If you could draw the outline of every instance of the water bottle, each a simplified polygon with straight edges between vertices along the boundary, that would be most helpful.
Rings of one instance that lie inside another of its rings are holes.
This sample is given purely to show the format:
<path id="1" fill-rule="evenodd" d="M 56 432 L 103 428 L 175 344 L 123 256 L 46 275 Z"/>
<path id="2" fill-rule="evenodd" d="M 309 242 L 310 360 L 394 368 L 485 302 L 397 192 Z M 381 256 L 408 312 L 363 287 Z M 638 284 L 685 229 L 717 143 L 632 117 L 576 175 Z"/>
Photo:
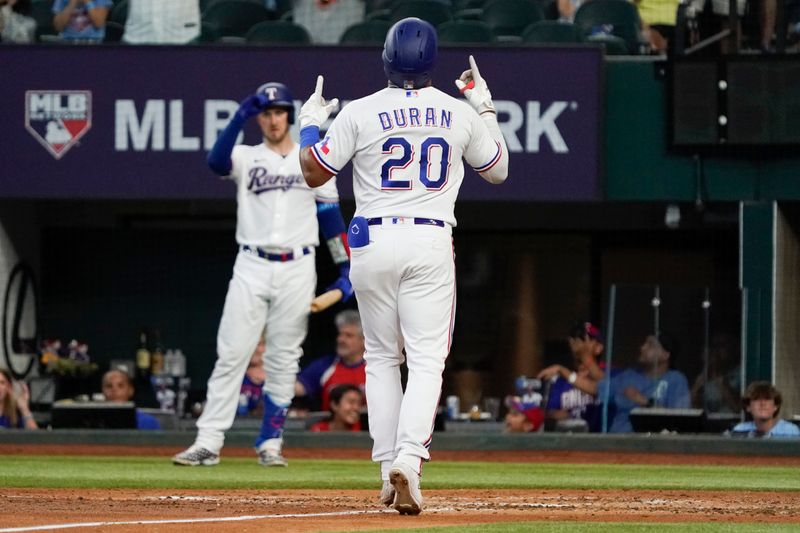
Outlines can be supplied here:
<path id="1" fill-rule="evenodd" d="M 168 349 L 164 357 L 164 374 L 170 376 L 175 376 L 173 369 L 175 365 L 175 354 L 172 349 Z"/>
<path id="2" fill-rule="evenodd" d="M 186 374 L 186 358 L 181 349 L 179 348 L 174 351 L 174 363 L 172 367 L 171 375 L 175 377 L 184 377 Z"/>

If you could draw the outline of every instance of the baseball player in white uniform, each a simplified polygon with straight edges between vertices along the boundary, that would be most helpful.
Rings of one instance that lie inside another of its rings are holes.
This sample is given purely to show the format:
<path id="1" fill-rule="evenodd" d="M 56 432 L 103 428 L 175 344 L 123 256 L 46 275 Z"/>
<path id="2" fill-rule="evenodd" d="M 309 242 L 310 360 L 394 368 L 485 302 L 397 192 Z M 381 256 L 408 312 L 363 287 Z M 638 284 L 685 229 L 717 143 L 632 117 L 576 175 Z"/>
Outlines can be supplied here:
<path id="1" fill-rule="evenodd" d="M 278 83 L 267 83 L 246 99 L 216 142 L 208 157 L 209 166 L 218 174 L 232 180 L 237 185 L 237 218 L 236 239 L 239 246 L 217 336 L 217 361 L 208 383 L 206 404 L 197 424 L 198 432 L 193 446 L 173 457 L 174 464 L 193 466 L 218 464 L 225 433 L 231 426 L 235 416 L 243 376 L 262 332 L 266 329 L 266 345 L 263 359 L 266 377 L 263 388 L 264 420 L 255 446 L 260 464 L 267 466 L 286 466 L 282 451 L 282 431 L 287 409 L 293 397 L 298 364 L 307 330 L 307 320 L 316 284 L 314 250 L 319 243 L 318 230 L 322 230 L 334 259 L 340 266 L 341 276 L 331 287 L 341 289 L 346 300 L 353 294 L 348 277 L 349 259 L 343 235 L 346 230 L 338 204 L 338 194 L 334 179 L 314 190 L 305 183 L 299 165 L 299 147 L 289 136 L 289 127 L 294 121 L 294 103 L 287 87 Z M 265 141 L 256 146 L 234 145 L 245 121 L 256 115 Z"/>
<path id="2" fill-rule="evenodd" d="M 380 497 L 385 505 L 393 505 L 402 514 L 419 514 L 424 502 L 418 485 L 422 463 L 428 460 L 434 421 L 441 392 L 442 374 L 451 343 L 455 310 L 455 269 L 451 230 L 455 226 L 454 205 L 464 174 L 462 157 L 490 183 L 502 183 L 507 177 L 508 154 L 488 88 L 471 56 L 471 67 L 455 82 L 469 103 L 454 98 L 431 86 L 431 74 L 437 54 L 437 37 L 433 26 L 419 19 L 409 18 L 397 22 L 387 33 L 383 58 L 388 87 L 344 106 L 320 142 L 318 129 L 339 102 L 322 98 L 322 77 L 318 77 L 316 90 L 301 109 L 301 166 L 307 183 L 313 187 L 323 186 L 352 158 L 356 214 L 347 231 L 352 263 L 351 277 L 362 317 L 366 348 L 366 389 L 373 460 L 380 463 L 383 486 Z M 408 366 L 408 383 L 404 394 L 399 377 L 404 348 Z"/>

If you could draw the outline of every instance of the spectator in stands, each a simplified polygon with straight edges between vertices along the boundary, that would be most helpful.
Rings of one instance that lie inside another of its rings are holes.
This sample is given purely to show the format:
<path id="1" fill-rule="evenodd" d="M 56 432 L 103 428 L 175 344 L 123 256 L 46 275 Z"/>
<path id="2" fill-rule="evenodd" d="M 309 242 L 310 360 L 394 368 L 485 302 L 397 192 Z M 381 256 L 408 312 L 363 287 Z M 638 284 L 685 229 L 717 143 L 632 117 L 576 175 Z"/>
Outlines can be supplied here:
<path id="1" fill-rule="evenodd" d="M 347 28 L 364 20 L 365 9 L 364 0 L 295 0 L 293 4 L 293 21 L 307 30 L 314 44 L 337 44 Z"/>
<path id="2" fill-rule="evenodd" d="M 0 369 L 0 429 L 11 428 L 38 429 L 38 425 L 33 417 L 29 406 L 30 394 L 27 384 L 22 381 L 16 382 L 17 391 L 15 392 L 15 384 L 9 371 L 4 369 Z"/>
<path id="3" fill-rule="evenodd" d="M 24 44 L 34 42 L 35 38 L 37 25 L 35 20 L 31 17 L 26 15 L 30 12 L 30 0 L 0 0 L 0 42 Z"/>
<path id="4" fill-rule="evenodd" d="M 79 43 L 101 43 L 105 36 L 105 25 L 110 9 L 113 4 L 111 0 L 55 0 L 52 10 L 54 14 L 53 25 L 62 40 Z"/>
<path id="5" fill-rule="evenodd" d="M 599 394 L 601 399 L 607 396 L 613 403 L 615 411 L 609 432 L 629 432 L 633 429 L 629 417 L 630 411 L 637 407 L 690 408 L 690 398 L 688 382 L 683 372 L 670 369 L 670 364 L 677 356 L 677 344 L 672 335 L 662 331 L 657 335 L 648 335 L 641 346 L 637 367 L 624 370 L 614 376 L 608 376 L 594 387 L 589 384 L 584 388 L 584 383 L 576 381 L 576 385 L 591 394 Z"/>
<path id="6" fill-rule="evenodd" d="M 508 409 L 505 419 L 505 432 L 513 433 L 524 432 L 531 432 L 539 430 L 542 426 L 544 422 L 544 412 L 541 407 L 541 396 L 538 396 L 538 402 L 536 398 L 529 397 L 507 396 L 505 399 L 505 404 Z"/>
<path id="7" fill-rule="evenodd" d="M 240 391 L 240 396 L 239 405 L 237 409 L 237 416 L 256 415 L 260 417 L 263 411 L 262 396 L 263 385 L 266 378 L 263 357 L 265 350 L 265 336 L 262 334 L 249 362 Z"/>
<path id="8" fill-rule="evenodd" d="M 107 402 L 119 402 L 119 403 L 132 401 L 135 391 L 133 380 L 124 370 L 112 369 L 104 374 L 102 380 L 102 392 Z M 161 429 L 160 424 L 156 418 L 137 409 L 136 411 L 137 429 L 152 430 Z"/>
<path id="9" fill-rule="evenodd" d="M 298 374 L 295 389 L 295 396 L 300 397 L 308 396 L 320 400 L 320 409 L 324 411 L 330 410 L 330 393 L 334 387 L 344 383 L 353 384 L 363 389 L 366 381 L 364 353 L 364 338 L 359 313 L 354 310 L 345 310 L 335 315 L 335 322 L 338 332 L 336 343 L 336 354 L 320 358 L 314 361 Z"/>
<path id="10" fill-rule="evenodd" d="M 741 408 L 740 388 L 741 384 L 741 374 L 739 342 L 737 338 L 727 333 L 718 333 L 711 338 L 707 366 L 696 378 L 691 389 L 692 402 L 695 407 L 704 409 L 711 413 L 738 413 Z"/>
<path id="11" fill-rule="evenodd" d="M 340 384 L 333 388 L 330 393 L 330 404 L 329 408 L 331 415 L 329 419 L 318 422 L 311 426 L 310 431 L 314 432 L 333 431 L 361 431 L 361 413 L 364 403 L 362 390 L 358 386 L 351 384 Z"/>
<path id="12" fill-rule="evenodd" d="M 635 0 L 642 22 L 642 30 L 650 45 L 651 50 L 658 54 L 665 54 L 674 35 L 678 8 L 681 0 Z"/>
<path id="13" fill-rule="evenodd" d="M 123 38 L 123 42 L 131 44 L 184 44 L 194 39 L 200 35 L 201 23 L 199 0 L 128 0 L 128 10 Z"/>
<path id="14" fill-rule="evenodd" d="M 559 21 L 567 23 L 573 23 L 574 19 L 575 13 L 580 6 L 582 0 L 557 0 L 557 6 L 559 14 Z"/>
<path id="15" fill-rule="evenodd" d="M 569 333 L 568 341 L 573 360 L 572 369 L 559 364 L 548 366 L 536 376 L 543 381 L 552 380 L 545 401 L 546 419 L 552 421 L 568 419 L 582 419 L 586 421 L 590 431 L 601 431 L 601 406 L 596 400 L 595 395 L 587 393 L 575 384 L 580 380 L 586 389 L 605 378 L 604 361 L 597 361 L 604 349 L 602 335 L 598 327 L 587 321 L 583 321 L 576 324 Z"/>
<path id="16" fill-rule="evenodd" d="M 781 393 L 770 383 L 766 381 L 757 381 L 750 384 L 746 391 L 744 401 L 745 409 L 752 419 L 738 424 L 731 430 L 735 434 L 745 434 L 751 437 L 777 438 L 784 437 L 800 437 L 800 427 L 779 417 L 782 401 Z"/>

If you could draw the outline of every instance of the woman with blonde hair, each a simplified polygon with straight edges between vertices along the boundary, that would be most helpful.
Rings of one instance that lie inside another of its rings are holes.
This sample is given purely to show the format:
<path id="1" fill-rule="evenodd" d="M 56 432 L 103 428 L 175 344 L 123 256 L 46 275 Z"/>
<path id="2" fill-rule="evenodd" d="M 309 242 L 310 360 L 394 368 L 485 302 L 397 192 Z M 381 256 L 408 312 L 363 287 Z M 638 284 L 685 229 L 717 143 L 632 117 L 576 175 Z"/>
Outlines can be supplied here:
<path id="1" fill-rule="evenodd" d="M 38 426 L 31 413 L 29 405 L 30 394 L 27 386 L 24 382 L 20 382 L 19 394 L 15 395 L 13 388 L 14 382 L 9 371 L 4 369 L 0 369 L 0 429 L 5 428 L 13 428 L 38 429 Z"/>

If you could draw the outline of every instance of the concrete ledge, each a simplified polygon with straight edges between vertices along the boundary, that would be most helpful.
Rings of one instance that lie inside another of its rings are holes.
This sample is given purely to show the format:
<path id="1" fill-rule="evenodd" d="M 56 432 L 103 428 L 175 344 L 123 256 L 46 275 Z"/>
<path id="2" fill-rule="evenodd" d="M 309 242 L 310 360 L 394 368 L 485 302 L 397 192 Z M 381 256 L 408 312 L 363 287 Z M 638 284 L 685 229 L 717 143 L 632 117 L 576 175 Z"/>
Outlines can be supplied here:
<path id="1" fill-rule="evenodd" d="M 758 439 L 720 436 L 696 435 L 629 434 L 623 435 L 549 433 L 525 434 L 464 434 L 440 432 L 434 435 L 433 450 L 519 450 L 542 451 L 546 450 L 729 455 L 750 456 L 800 456 L 800 439 Z M 110 445 L 170 446 L 178 447 L 191 445 L 195 435 L 194 431 L 85 430 L 65 430 L 16 431 L 0 431 L 0 444 L 59 444 L 67 446 L 81 444 Z M 287 447 L 319 449 L 343 448 L 370 449 L 372 444 L 368 433 L 312 433 L 301 431 L 287 431 L 284 435 Z M 231 430 L 226 435 L 226 447 L 252 447 L 256 431 Z"/>

